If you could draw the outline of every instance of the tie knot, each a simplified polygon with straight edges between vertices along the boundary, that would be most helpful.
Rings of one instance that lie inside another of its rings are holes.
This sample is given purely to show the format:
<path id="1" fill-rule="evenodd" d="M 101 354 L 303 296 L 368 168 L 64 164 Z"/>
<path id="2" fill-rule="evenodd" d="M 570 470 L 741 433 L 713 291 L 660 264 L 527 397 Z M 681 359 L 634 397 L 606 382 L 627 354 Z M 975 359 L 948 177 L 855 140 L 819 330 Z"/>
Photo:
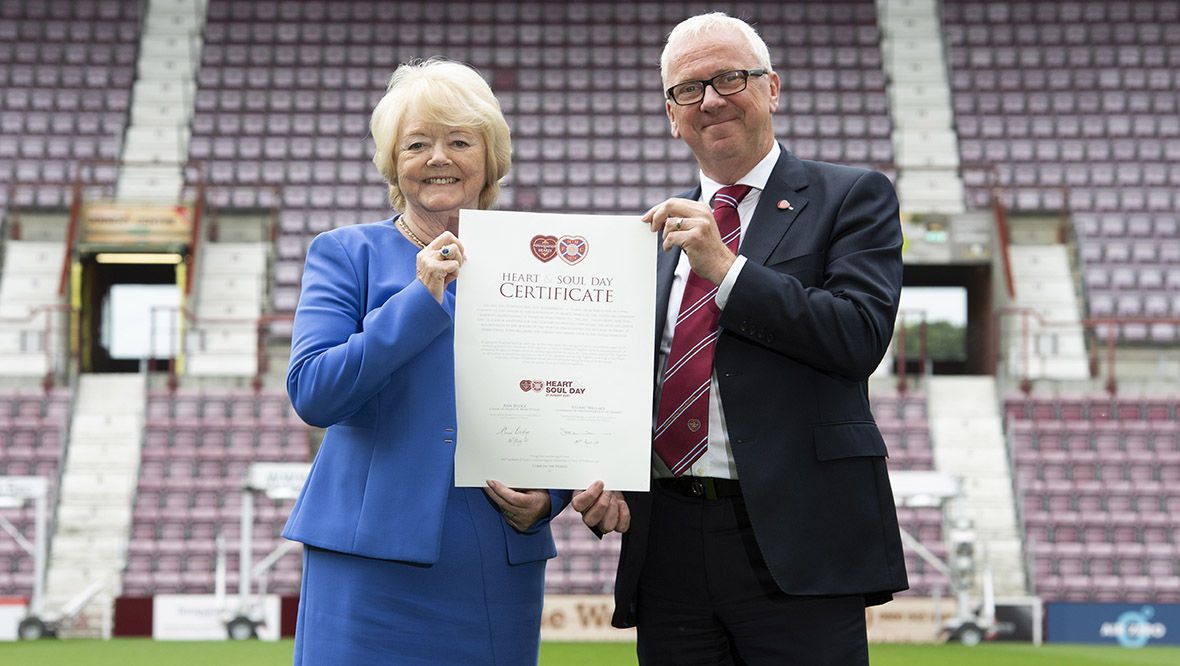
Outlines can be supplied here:
<path id="1" fill-rule="evenodd" d="M 749 192 L 752 188 L 748 185 L 742 185 L 738 184 L 722 187 L 714 196 L 712 202 L 712 207 L 714 211 L 724 207 L 730 207 L 736 209 L 738 205 Z"/>

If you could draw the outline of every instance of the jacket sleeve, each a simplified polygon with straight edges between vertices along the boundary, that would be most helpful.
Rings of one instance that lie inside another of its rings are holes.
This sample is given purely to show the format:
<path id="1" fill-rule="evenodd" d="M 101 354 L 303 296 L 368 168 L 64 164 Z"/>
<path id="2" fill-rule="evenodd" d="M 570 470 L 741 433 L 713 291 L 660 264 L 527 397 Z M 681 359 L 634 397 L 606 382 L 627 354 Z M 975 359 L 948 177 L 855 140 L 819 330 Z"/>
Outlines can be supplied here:
<path id="1" fill-rule="evenodd" d="M 902 241 L 897 198 L 891 183 L 881 173 L 865 172 L 854 181 L 838 207 L 826 248 L 819 286 L 805 286 L 797 277 L 747 260 L 739 275 L 719 320 L 724 329 L 819 370 L 855 381 L 866 379 L 878 366 L 892 337 L 902 280 Z"/>
<path id="2" fill-rule="evenodd" d="M 453 298 L 449 295 L 440 305 L 416 278 L 367 313 L 366 295 L 369 288 L 367 275 L 358 272 L 347 250 L 331 232 L 317 237 L 309 247 L 302 281 L 303 287 L 293 326 L 292 351 L 287 380 L 288 392 L 295 410 L 304 421 L 320 428 L 343 421 L 357 411 L 387 384 L 391 375 L 453 324 Z"/>
<path id="3" fill-rule="evenodd" d="M 548 521 L 555 519 L 565 508 L 569 503 L 572 498 L 573 491 L 569 490 L 549 490 L 551 505 L 550 513 L 548 517 L 541 519 Z"/>

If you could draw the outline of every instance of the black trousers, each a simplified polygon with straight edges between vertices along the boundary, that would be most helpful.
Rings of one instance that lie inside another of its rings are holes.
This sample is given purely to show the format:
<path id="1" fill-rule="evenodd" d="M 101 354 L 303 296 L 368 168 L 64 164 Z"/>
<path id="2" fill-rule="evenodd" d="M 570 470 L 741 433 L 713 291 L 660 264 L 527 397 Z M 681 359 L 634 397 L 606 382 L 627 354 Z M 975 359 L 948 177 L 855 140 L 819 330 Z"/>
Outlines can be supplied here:
<path id="1" fill-rule="evenodd" d="M 863 596 L 809 597 L 786 595 L 776 586 L 757 546 L 741 496 L 711 500 L 691 497 L 653 486 L 651 526 L 644 567 L 640 579 L 638 606 L 638 658 L 642 666 L 705 664 L 794 665 L 868 665 L 868 653 Z"/>

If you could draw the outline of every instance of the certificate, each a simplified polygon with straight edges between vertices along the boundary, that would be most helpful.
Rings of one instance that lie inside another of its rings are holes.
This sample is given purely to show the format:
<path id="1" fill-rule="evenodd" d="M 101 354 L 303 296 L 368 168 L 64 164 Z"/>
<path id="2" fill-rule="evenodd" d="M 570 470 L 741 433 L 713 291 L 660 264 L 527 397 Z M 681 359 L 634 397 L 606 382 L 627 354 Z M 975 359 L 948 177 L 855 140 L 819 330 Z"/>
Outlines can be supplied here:
<path id="1" fill-rule="evenodd" d="M 458 233 L 467 257 L 457 282 L 455 317 L 455 369 L 457 412 L 455 479 L 456 486 L 482 486 L 491 478 L 519 488 L 581 489 L 600 478 L 612 490 L 648 490 L 650 481 L 656 237 L 636 216 L 605 216 L 462 210 Z"/>

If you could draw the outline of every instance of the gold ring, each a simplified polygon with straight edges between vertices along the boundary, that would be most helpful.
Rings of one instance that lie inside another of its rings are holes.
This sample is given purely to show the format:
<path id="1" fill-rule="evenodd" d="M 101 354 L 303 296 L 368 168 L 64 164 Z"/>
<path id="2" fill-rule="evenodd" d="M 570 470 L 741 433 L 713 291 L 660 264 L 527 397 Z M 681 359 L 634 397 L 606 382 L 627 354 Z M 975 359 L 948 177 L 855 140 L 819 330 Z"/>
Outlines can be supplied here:
<path id="1" fill-rule="evenodd" d="M 677 218 L 676 225 L 676 230 L 679 231 L 682 229 L 683 218 Z"/>

